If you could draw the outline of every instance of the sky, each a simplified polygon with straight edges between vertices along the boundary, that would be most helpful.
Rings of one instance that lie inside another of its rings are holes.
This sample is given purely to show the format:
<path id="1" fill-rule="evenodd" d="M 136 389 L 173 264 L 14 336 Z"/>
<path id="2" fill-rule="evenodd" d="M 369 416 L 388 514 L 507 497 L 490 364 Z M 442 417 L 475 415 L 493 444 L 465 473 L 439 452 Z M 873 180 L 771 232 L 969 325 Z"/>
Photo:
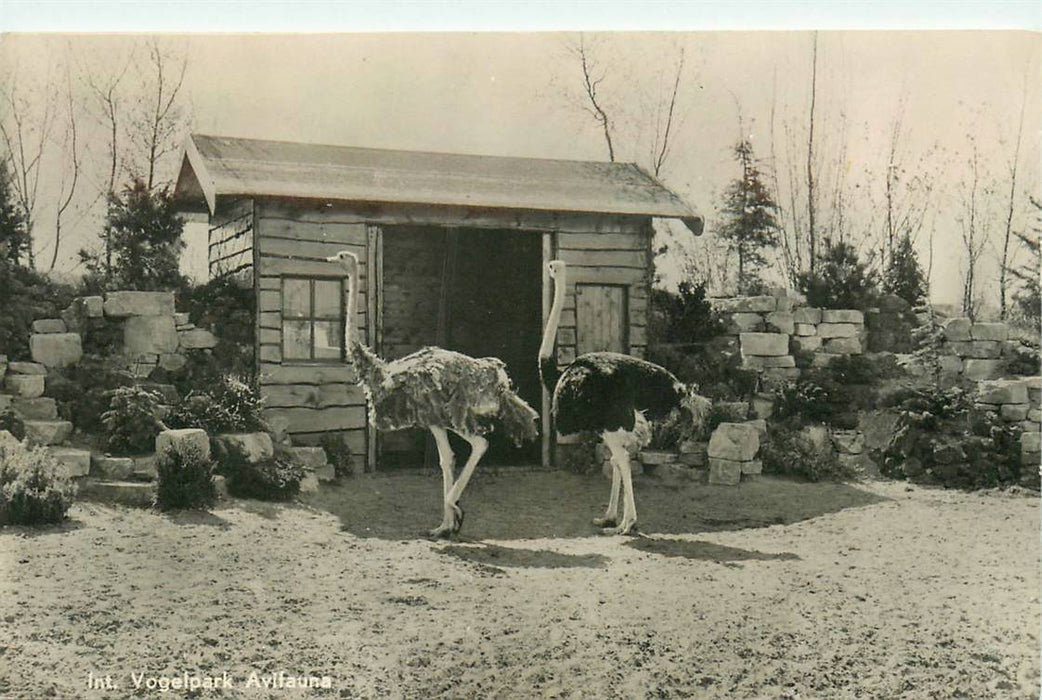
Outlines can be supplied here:
<path id="1" fill-rule="evenodd" d="M 488 33 L 364 33 L 329 35 L 166 35 L 162 47 L 188 59 L 182 106 L 190 130 L 201 133 L 371 147 L 573 159 L 608 159 L 603 134 L 581 106 L 579 65 L 570 48 L 579 40 L 576 32 Z M 821 32 L 818 36 L 817 136 L 824 179 L 844 173 L 853 228 L 874 235 L 881 231 L 881 183 L 889 137 L 898 105 L 903 105 L 901 162 L 934 183 L 930 216 L 916 245 L 923 260 L 933 253 L 932 295 L 939 302 L 956 302 L 961 290 L 960 227 L 956 217 L 967 182 L 971 137 L 977 141 L 983 172 L 994 186 L 991 218 L 1004 225 L 999 209 L 1009 188 L 1007 170 L 1022 101 L 1025 114 L 1019 161 L 1015 229 L 1027 225 L 1026 196 L 1039 193 L 1042 49 L 1039 33 L 1018 31 L 888 32 Z M 712 231 L 722 190 L 739 172 L 729 152 L 740 132 L 748 136 L 762 159 L 774 149 L 784 161 L 785 134 L 802 134 L 808 114 L 812 35 L 809 31 L 584 33 L 583 39 L 604 78 L 599 93 L 613 116 L 618 159 L 649 164 L 657 107 L 668 93 L 681 50 L 685 58 L 669 154 L 660 179 L 706 216 Z M 25 86 L 72 55 L 74 65 L 102 73 L 116 71 L 146 36 L 5 35 L 0 40 L 0 74 Z M 55 266 L 60 272 L 76 271 L 76 249 L 94 244 L 100 225 L 96 192 L 83 182 Z M 97 124 L 84 115 L 80 134 L 96 167 L 104 140 Z M 43 164 L 41 190 L 53 201 L 61 170 L 53 156 Z M 52 245 L 53 225 L 41 214 L 40 245 Z M 995 247 L 985 254 L 983 279 L 995 279 Z M 174 178 L 178 157 L 176 153 L 164 164 L 166 177 Z M 89 100 L 83 91 L 75 108 L 87 110 Z"/>

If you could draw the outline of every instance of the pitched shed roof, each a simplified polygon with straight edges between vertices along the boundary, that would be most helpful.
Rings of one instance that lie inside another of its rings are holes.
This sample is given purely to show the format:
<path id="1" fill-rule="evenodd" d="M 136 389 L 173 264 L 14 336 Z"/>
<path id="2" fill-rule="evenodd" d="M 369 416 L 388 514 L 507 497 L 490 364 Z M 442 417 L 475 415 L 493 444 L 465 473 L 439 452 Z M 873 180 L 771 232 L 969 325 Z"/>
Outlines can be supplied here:
<path id="1" fill-rule="evenodd" d="M 539 159 L 388 150 L 197 135 L 190 136 L 174 194 L 186 201 L 203 199 L 212 213 L 220 196 L 275 196 L 350 201 L 446 205 L 511 209 L 639 215 L 682 219 L 695 233 L 701 233 L 702 218 L 680 198 L 634 164 Z"/>

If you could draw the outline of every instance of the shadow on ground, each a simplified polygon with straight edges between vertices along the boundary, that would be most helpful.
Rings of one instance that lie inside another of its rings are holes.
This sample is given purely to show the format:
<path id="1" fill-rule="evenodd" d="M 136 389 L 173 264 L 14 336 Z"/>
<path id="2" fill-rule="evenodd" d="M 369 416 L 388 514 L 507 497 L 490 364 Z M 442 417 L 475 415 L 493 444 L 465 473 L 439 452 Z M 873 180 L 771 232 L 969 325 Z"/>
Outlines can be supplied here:
<path id="1" fill-rule="evenodd" d="M 633 483 L 641 533 L 648 534 L 687 534 L 760 527 L 797 522 L 841 510 L 878 503 L 884 498 L 849 483 L 809 483 L 764 476 L 732 488 L 695 482 L 667 484 L 650 477 L 640 477 Z M 475 474 L 460 503 L 467 513 L 461 535 L 464 540 L 556 538 L 584 537 L 598 533 L 590 521 L 604 512 L 611 483 L 600 474 L 581 475 L 569 472 L 519 469 Z M 391 539 L 418 539 L 441 522 L 441 474 L 410 472 L 352 476 L 300 498 L 305 505 L 337 515 L 344 530 L 357 536 Z"/>
<path id="2" fill-rule="evenodd" d="M 676 557 L 697 560 L 720 562 L 765 561 L 772 560 L 799 560 L 798 555 L 791 553 L 768 553 L 731 547 L 703 541 L 642 537 L 627 541 L 626 545 L 643 552 L 657 554 L 668 557 Z"/>
<path id="3" fill-rule="evenodd" d="M 607 557 L 597 554 L 575 555 L 545 550 L 519 549 L 489 544 L 475 545 L 458 545 L 454 544 L 437 549 L 439 553 L 455 557 L 464 561 L 492 567 L 539 568 L 597 568 L 605 566 L 608 561 Z"/>

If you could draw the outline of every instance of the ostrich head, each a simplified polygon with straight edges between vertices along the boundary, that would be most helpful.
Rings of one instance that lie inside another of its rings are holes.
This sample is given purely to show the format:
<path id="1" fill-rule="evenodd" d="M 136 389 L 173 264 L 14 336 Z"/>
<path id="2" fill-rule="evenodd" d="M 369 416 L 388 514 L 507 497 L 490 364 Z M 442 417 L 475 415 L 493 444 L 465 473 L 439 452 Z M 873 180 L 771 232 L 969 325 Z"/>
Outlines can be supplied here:
<path id="1" fill-rule="evenodd" d="M 327 258 L 327 262 L 339 263 L 350 271 L 356 271 L 359 263 L 358 256 L 353 252 L 346 250 L 342 250 L 335 255 Z"/>
<path id="2" fill-rule="evenodd" d="M 553 279 L 563 278 L 566 267 L 565 261 L 559 260 L 553 260 L 548 263 L 549 276 Z"/>

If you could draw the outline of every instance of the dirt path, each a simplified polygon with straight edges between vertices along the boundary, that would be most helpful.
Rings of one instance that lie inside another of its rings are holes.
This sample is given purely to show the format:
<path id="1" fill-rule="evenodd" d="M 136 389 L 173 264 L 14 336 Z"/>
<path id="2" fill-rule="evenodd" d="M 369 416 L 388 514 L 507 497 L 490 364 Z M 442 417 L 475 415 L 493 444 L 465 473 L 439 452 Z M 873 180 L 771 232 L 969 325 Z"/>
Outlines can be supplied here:
<path id="1" fill-rule="evenodd" d="M 354 484 L 337 499 L 325 494 L 308 505 L 276 506 L 237 501 L 210 514 L 171 516 L 90 504 L 75 505 L 70 525 L 40 534 L 12 528 L 0 532 L 0 698 L 240 697 L 495 697 L 499 698 L 784 697 L 1039 697 L 1039 504 L 1037 498 L 937 491 L 887 484 L 840 488 L 765 480 L 752 500 L 700 485 L 666 489 L 642 488 L 637 497 L 652 536 L 641 538 L 574 536 L 570 510 L 597 507 L 598 496 L 558 514 L 565 532 L 547 540 L 483 535 L 514 520 L 510 508 L 492 509 L 481 494 L 512 503 L 524 489 L 502 489 L 545 482 L 567 497 L 569 484 L 603 487 L 599 478 L 534 474 L 476 480 L 466 529 L 476 540 L 445 544 L 387 532 L 360 536 L 350 530 L 367 527 L 321 508 L 331 500 L 351 513 L 374 507 L 372 493 L 399 504 L 438 487 L 429 477 L 405 476 Z M 231 676 L 234 689 L 167 692 L 135 690 L 131 673 L 175 676 L 183 672 Z M 279 672 L 330 676 L 332 689 L 270 691 L 244 686 L 250 675 Z M 691 527 L 670 535 L 651 529 L 653 505 L 688 504 Z M 778 525 L 729 531 L 722 515 L 706 516 L 714 497 L 740 520 L 754 521 L 754 504 Z M 414 530 L 433 524 L 426 512 L 387 519 Z M 87 690 L 88 673 L 111 676 L 119 690 Z M 538 517 L 517 527 L 526 534 L 539 523 Z"/>

